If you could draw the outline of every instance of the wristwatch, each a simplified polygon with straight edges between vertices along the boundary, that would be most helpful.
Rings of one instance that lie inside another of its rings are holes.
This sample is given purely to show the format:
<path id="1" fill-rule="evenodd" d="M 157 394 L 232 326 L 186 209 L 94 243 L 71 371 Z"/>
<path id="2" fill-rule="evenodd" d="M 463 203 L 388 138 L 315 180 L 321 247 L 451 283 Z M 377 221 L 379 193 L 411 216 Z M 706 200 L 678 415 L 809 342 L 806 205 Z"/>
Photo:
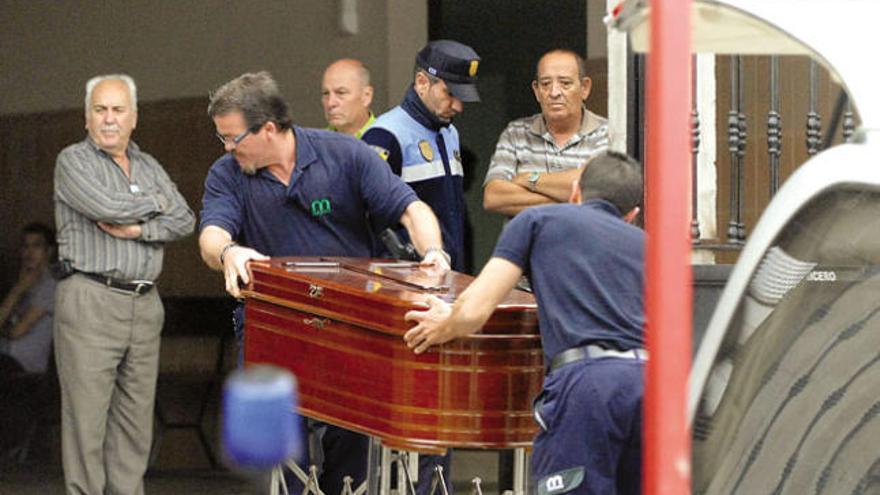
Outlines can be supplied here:
<path id="1" fill-rule="evenodd" d="M 528 187 L 530 191 L 535 192 L 537 189 L 537 183 L 541 176 L 540 172 L 532 172 L 527 176 Z"/>

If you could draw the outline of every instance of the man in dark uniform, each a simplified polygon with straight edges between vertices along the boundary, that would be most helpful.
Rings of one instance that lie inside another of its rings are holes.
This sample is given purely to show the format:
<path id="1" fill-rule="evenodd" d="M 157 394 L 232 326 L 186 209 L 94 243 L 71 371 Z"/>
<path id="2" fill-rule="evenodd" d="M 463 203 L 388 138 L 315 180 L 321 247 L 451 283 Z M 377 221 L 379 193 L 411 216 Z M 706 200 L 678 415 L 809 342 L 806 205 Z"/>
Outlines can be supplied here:
<path id="1" fill-rule="evenodd" d="M 452 40 L 439 40 L 428 43 L 417 55 L 413 82 L 400 105 L 380 116 L 371 128 L 365 132 L 362 139 L 373 147 L 388 163 L 394 172 L 412 187 L 421 200 L 427 203 L 437 216 L 441 226 L 445 249 L 450 255 L 452 268 L 457 271 L 465 271 L 464 249 L 465 221 L 466 214 L 463 185 L 463 173 L 458 132 L 452 123 L 453 117 L 463 111 L 463 102 L 479 102 L 479 96 L 475 86 L 480 58 L 472 48 Z"/>
<path id="2" fill-rule="evenodd" d="M 439 226 L 430 209 L 364 144 L 350 137 L 330 131 L 303 128 L 293 124 L 287 105 L 270 73 L 262 72 L 241 76 L 223 85 L 213 93 L 208 109 L 226 153 L 211 166 L 205 182 L 199 241 L 202 257 L 208 266 L 224 273 L 227 293 L 240 297 L 239 279 L 246 284 L 250 279 L 246 262 L 274 256 L 344 256 L 367 257 L 371 256 L 372 240 L 367 214 L 376 225 L 387 226 L 399 223 L 405 226 L 425 264 L 435 264 L 442 270 L 450 269 L 442 252 Z M 326 494 L 335 494 L 342 492 L 344 476 L 352 476 L 356 488 L 366 476 L 367 440 L 365 436 L 338 427 L 310 421 L 309 426 L 316 446 L 309 449 L 310 462 L 320 467 L 319 485 Z M 240 306 L 235 315 L 237 337 L 241 343 L 243 329 L 242 312 Z"/>
<path id="3" fill-rule="evenodd" d="M 535 417 L 541 428 L 535 440 L 532 461 L 532 476 L 537 494 L 640 494 L 641 411 L 644 363 L 648 356 L 643 347 L 643 296 L 644 232 L 630 224 L 638 213 L 642 195 L 641 165 L 625 156 L 608 151 L 590 160 L 572 191 L 570 204 L 526 209 L 511 220 L 500 237 L 493 256 L 476 280 L 451 306 L 432 296 L 429 310 L 408 312 L 406 318 L 417 323 L 403 338 L 416 353 L 424 352 L 428 347 L 477 332 L 524 273 L 529 277 L 538 302 L 539 324 L 548 373 L 541 393 L 535 403 Z"/>

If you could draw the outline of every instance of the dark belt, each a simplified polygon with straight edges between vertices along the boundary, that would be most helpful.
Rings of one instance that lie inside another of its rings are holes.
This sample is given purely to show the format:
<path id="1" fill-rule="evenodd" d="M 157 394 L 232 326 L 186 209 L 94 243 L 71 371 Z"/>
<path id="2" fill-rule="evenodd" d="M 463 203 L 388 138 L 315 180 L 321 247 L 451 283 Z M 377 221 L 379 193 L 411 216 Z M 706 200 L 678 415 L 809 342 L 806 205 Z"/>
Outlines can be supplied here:
<path id="1" fill-rule="evenodd" d="M 147 293 L 153 288 L 154 284 L 153 282 L 145 280 L 141 281 L 123 281 L 99 274 L 77 271 L 78 274 L 111 288 L 142 295 Z"/>
<path id="2" fill-rule="evenodd" d="M 609 358 L 632 359 L 644 361 L 648 361 L 648 352 L 644 349 L 640 348 L 625 350 L 607 349 L 595 344 L 589 344 L 582 346 L 568 349 L 554 356 L 550 364 L 548 372 L 553 371 L 568 364 L 589 358 L 594 359 Z"/>

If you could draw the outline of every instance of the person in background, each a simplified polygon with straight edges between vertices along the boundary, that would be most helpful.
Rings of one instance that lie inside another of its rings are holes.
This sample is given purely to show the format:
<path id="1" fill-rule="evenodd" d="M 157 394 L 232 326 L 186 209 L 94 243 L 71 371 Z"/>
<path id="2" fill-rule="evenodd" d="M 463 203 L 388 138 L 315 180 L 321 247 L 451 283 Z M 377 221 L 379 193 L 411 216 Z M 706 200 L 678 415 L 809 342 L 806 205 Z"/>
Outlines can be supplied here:
<path id="1" fill-rule="evenodd" d="M 579 177 L 579 168 L 592 157 L 606 150 L 608 145 L 607 120 L 587 110 L 584 104 L 591 91 L 591 80 L 588 76 L 584 59 L 574 51 L 557 49 L 548 52 L 540 58 L 532 85 L 534 95 L 541 108 L 540 113 L 510 122 L 499 138 L 484 181 L 484 209 L 510 217 L 531 206 L 563 203 L 567 201 L 571 182 Z"/>
<path id="2" fill-rule="evenodd" d="M 55 280 L 50 272 L 50 265 L 55 256 L 56 239 L 53 229 L 41 223 L 29 223 L 22 229 L 21 260 L 18 279 L 0 303 L 0 455 L 7 455 L 20 445 L 26 433 L 28 421 L 38 414 L 37 407 L 41 392 L 40 383 L 45 380 L 52 348 L 52 328 L 55 288 Z"/>
<path id="3" fill-rule="evenodd" d="M 353 59 L 340 59 L 329 65 L 325 70 L 322 80 L 322 105 L 329 130 L 343 133 L 359 139 L 376 119 L 370 108 L 372 102 L 374 89 L 370 82 L 370 73 L 368 69 L 361 61 Z"/>
<path id="4" fill-rule="evenodd" d="M 55 221 L 58 229 L 59 261 L 66 277 L 58 283 L 54 327 L 55 354 L 62 399 L 62 454 L 66 491 L 70 495 L 90 494 L 141 495 L 151 444 L 161 331 L 164 323 L 164 310 L 155 282 L 161 273 L 165 244 L 192 234 L 196 217 L 159 162 L 130 140 L 138 118 L 135 80 L 123 74 L 96 76 L 86 83 L 85 112 L 86 139 L 62 150 L 57 157 L 54 178 Z"/>
<path id="5" fill-rule="evenodd" d="M 450 256 L 452 269 L 464 272 L 465 264 L 464 246 L 465 242 L 466 207 L 464 197 L 462 164 L 458 131 L 452 123 L 455 116 L 464 111 L 464 102 L 479 102 L 476 84 L 480 57 L 471 47 L 452 40 L 437 40 L 427 44 L 416 56 L 413 82 L 400 105 L 381 115 L 363 137 L 390 166 L 393 172 L 414 188 L 420 199 L 430 206 L 439 219 L 443 235 L 445 252 Z M 405 242 L 407 237 L 399 231 L 401 239 Z"/>

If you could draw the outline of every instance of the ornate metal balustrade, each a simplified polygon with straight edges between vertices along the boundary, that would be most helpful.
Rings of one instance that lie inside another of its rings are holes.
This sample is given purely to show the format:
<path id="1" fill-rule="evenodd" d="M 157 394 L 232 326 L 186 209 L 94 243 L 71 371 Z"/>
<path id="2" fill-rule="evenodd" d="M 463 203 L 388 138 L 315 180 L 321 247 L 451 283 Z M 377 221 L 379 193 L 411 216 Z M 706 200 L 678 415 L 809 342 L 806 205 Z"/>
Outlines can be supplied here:
<path id="1" fill-rule="evenodd" d="M 708 232 L 701 226 L 698 214 L 698 155 L 703 144 L 713 137 L 702 135 L 701 118 L 695 89 L 691 123 L 692 166 L 694 174 L 691 232 L 694 247 L 716 251 L 720 262 L 732 262 L 747 239 L 748 231 L 787 176 L 809 158 L 828 146 L 852 139 L 856 119 L 845 92 L 831 80 L 824 68 L 803 57 L 746 57 L 735 55 L 716 58 L 716 113 L 718 117 L 716 141 L 718 152 L 716 159 L 717 184 L 716 233 Z M 783 133 L 784 122 L 800 121 L 806 123 L 802 128 Z M 831 114 L 830 124 L 823 136 L 823 115 Z M 694 88 L 699 83 L 694 75 Z"/>

